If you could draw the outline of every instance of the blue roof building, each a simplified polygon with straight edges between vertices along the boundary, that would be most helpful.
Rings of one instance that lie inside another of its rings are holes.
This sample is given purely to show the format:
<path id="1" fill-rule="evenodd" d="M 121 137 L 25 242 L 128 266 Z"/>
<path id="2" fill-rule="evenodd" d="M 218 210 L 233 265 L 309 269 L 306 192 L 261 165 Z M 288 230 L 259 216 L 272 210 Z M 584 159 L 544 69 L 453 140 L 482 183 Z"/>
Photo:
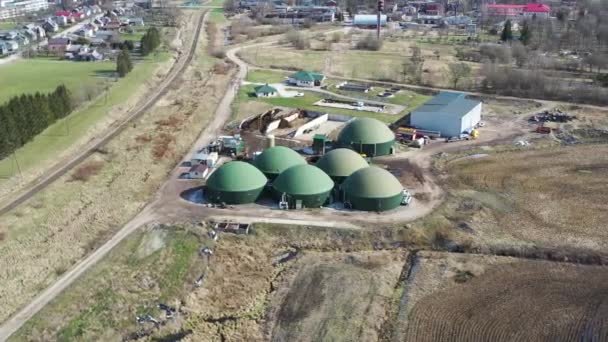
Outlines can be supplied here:
<path id="1" fill-rule="evenodd" d="M 445 137 L 456 136 L 464 132 L 471 132 L 481 120 L 482 102 L 466 98 L 466 94 L 453 92 L 442 92 L 434 97 L 412 112 L 410 118 L 410 124 L 415 127 L 427 130 L 438 131 Z"/>

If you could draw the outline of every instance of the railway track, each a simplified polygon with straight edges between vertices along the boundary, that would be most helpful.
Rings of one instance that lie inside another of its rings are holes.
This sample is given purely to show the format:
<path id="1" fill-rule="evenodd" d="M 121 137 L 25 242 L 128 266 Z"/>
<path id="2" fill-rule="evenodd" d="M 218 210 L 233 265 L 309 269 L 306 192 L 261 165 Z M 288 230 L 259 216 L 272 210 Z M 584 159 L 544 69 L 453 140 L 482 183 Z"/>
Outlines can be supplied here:
<path id="1" fill-rule="evenodd" d="M 198 40 L 209 11 L 204 11 L 200 15 L 193 37 L 193 41 L 187 54 L 181 56 L 171 69 L 166 78 L 154 94 L 145 101 L 117 126 L 105 134 L 103 138 L 93 144 L 80 154 L 64 165 L 60 167 L 40 183 L 1 209 L 2 214 L 22 203 L 61 176 L 65 174 L 75 166 L 108 142 L 125 128 L 131 122 L 139 117 L 154 105 L 158 99 L 168 92 L 169 88 L 188 66 L 194 57 Z M 4 342 L 24 324 L 77 279 L 86 271 L 104 257 L 113 248 L 138 227 L 149 222 L 143 214 L 141 219 L 134 219 L 119 231 L 107 242 L 71 269 L 65 273 L 54 283 L 43 291 L 26 306 L 14 314 L 10 318 L 0 325 L 0 342 Z"/>
<path id="2" fill-rule="evenodd" d="M 155 105 L 158 100 L 168 92 L 171 86 L 188 66 L 193 58 L 208 9 L 201 13 L 194 32 L 193 39 L 186 54 L 180 55 L 165 78 L 160 84 L 152 95 L 147 97 L 136 108 L 132 109 L 128 116 L 105 132 L 104 135 L 96 139 L 91 143 L 82 151 L 66 162 L 62 161 L 53 166 L 47 175 L 43 176 L 37 180 L 28 188 L 6 203 L 0 205 L 0 215 L 5 214 L 31 198 L 39 192 L 67 173 L 87 158 L 106 144 L 124 130 L 130 123 L 138 118 Z"/>

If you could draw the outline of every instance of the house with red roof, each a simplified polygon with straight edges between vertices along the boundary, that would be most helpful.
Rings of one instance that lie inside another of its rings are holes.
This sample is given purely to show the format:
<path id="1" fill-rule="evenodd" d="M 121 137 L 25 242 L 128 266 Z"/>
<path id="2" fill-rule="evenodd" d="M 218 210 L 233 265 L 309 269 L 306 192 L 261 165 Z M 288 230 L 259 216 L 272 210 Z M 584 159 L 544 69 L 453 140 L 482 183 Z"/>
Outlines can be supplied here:
<path id="1" fill-rule="evenodd" d="M 484 11 L 486 16 L 504 19 L 514 19 L 522 17 L 531 17 L 548 18 L 551 11 L 550 6 L 540 3 L 529 3 L 525 5 L 501 4 L 488 4 L 484 6 Z"/>
<path id="2" fill-rule="evenodd" d="M 549 18 L 550 13 L 551 9 L 548 5 L 540 3 L 529 3 L 524 7 L 523 11 L 523 15 L 526 17 Z"/>

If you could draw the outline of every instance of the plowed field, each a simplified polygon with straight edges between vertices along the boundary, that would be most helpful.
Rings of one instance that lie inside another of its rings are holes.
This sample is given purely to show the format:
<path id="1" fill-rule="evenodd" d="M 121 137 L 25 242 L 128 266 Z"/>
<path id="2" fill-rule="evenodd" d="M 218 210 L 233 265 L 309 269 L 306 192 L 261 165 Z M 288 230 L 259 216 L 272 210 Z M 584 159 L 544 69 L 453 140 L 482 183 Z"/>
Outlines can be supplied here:
<path id="1" fill-rule="evenodd" d="M 431 261 L 423 257 L 419 262 L 418 274 L 414 274 L 413 286 L 412 291 L 422 288 L 436 287 L 437 291 L 428 291 L 416 301 L 410 300 L 411 307 L 403 340 L 413 341 L 608 341 L 608 268 L 577 265 L 539 261 L 524 261 L 508 258 L 492 258 L 498 261 L 488 263 L 481 269 L 479 265 L 486 263 L 481 256 L 458 256 L 477 266 L 476 270 L 462 266 L 462 260 L 454 261 L 450 255 L 445 258 Z M 463 272 L 468 272 L 470 279 L 455 281 Z"/>

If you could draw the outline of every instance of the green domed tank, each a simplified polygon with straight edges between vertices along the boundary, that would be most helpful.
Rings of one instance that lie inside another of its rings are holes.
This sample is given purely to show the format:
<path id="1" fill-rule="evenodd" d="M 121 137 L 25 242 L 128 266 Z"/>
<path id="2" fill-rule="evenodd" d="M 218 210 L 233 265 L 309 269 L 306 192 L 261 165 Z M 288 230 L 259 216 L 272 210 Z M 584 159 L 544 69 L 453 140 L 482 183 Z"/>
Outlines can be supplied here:
<path id="1" fill-rule="evenodd" d="M 340 146 L 350 148 L 359 153 L 371 157 L 386 155 L 392 154 L 395 136 L 388 126 L 380 121 L 370 118 L 358 118 L 353 120 L 345 126 L 339 134 L 337 141 Z"/>
<path id="2" fill-rule="evenodd" d="M 344 192 L 345 202 L 350 204 L 353 209 L 367 211 L 384 211 L 394 209 L 400 205 L 403 197 L 403 187 L 395 176 L 383 169 L 372 166 L 357 171 L 348 177 L 342 184 L 341 189 Z"/>
<path id="3" fill-rule="evenodd" d="M 205 195 L 208 201 L 215 203 L 238 204 L 251 203 L 256 201 L 259 197 L 268 181 L 266 177 L 262 172 L 252 165 L 248 163 L 240 161 L 233 161 L 222 165 L 214 172 L 210 175 L 206 183 Z"/>
<path id="4" fill-rule="evenodd" d="M 362 168 L 368 167 L 369 165 L 365 159 L 359 154 L 350 149 L 343 148 L 339 148 L 330 151 L 319 159 L 316 165 L 318 167 L 326 173 L 338 184 L 344 181 L 349 176 L 356 171 Z"/>
<path id="5" fill-rule="evenodd" d="M 270 179 L 274 179 L 283 171 L 293 166 L 306 164 L 306 160 L 295 151 L 290 148 L 282 146 L 275 146 L 265 150 L 255 158 L 254 165 Z"/>
<path id="6" fill-rule="evenodd" d="M 316 208 L 320 207 L 326 202 L 330 192 L 334 186 L 334 183 L 329 176 L 316 166 L 306 164 L 293 166 L 280 174 L 273 183 L 273 187 L 275 196 L 278 200 L 285 199 L 291 208 L 303 207 L 312 208 Z"/>

